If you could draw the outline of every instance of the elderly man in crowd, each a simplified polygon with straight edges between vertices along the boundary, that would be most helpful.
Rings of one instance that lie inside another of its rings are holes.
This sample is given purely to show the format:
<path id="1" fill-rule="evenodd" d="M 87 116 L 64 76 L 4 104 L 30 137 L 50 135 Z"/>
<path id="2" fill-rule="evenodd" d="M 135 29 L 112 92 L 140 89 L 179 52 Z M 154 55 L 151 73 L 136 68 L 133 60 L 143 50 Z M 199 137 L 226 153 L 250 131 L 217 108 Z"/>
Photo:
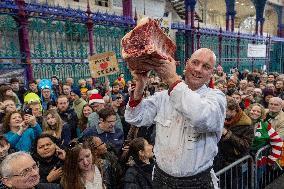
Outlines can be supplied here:
<path id="1" fill-rule="evenodd" d="M 210 189 L 217 188 L 216 178 L 212 169 L 214 157 L 216 156 L 218 150 L 217 144 L 220 139 L 222 134 L 226 108 L 226 99 L 224 94 L 219 90 L 211 89 L 206 86 L 213 75 L 213 71 L 216 60 L 214 52 L 209 49 L 201 48 L 194 52 L 189 60 L 187 61 L 185 75 L 185 82 L 181 81 L 176 72 L 176 63 L 173 59 L 169 60 L 152 60 L 157 62 L 153 68 L 162 80 L 169 86 L 169 90 L 159 92 L 155 95 L 145 99 L 142 99 L 143 94 L 148 78 L 146 73 L 134 71 L 133 75 L 136 81 L 136 86 L 134 92 L 126 109 L 125 115 L 126 121 L 135 126 L 149 126 L 156 122 L 156 135 L 154 152 L 156 157 L 156 164 L 153 178 L 154 188 L 168 188 L 166 189 L 181 188 L 185 189 L 192 188 L 203 188 Z"/>
<path id="2" fill-rule="evenodd" d="M 39 184 L 40 179 L 38 166 L 31 156 L 25 152 L 17 152 L 9 155 L 3 160 L 0 166 L 0 170 L 2 178 L 2 181 L 4 185 L 2 188 L 6 185 L 8 188 L 19 189 L 59 189 L 60 187 L 56 184 L 48 184 L 50 183 Z"/>
<path id="3" fill-rule="evenodd" d="M 284 113 L 282 110 L 282 99 L 278 97 L 272 97 L 269 101 L 268 107 L 269 111 L 267 117 L 268 121 L 270 122 L 272 126 L 275 130 L 280 136 L 283 141 L 284 139 Z"/>

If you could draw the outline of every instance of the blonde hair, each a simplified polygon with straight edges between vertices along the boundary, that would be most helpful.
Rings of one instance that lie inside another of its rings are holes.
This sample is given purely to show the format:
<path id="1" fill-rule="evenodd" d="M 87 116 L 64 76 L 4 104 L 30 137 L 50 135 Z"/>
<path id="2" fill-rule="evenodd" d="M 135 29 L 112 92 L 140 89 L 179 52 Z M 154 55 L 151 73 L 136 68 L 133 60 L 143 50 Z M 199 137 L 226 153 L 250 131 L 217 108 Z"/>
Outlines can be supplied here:
<path id="1" fill-rule="evenodd" d="M 44 114 L 43 125 L 43 131 L 46 133 L 50 133 L 48 134 L 54 135 L 54 132 L 57 138 L 61 138 L 61 134 L 63 126 L 63 121 L 59 115 L 56 110 L 49 110 Z M 56 120 L 55 127 L 55 132 L 54 130 L 50 128 L 49 124 L 47 122 L 47 117 L 50 113 Z"/>
<path id="2" fill-rule="evenodd" d="M 253 103 L 255 104 L 252 104 L 248 107 L 246 111 L 247 115 L 249 115 L 250 118 L 250 112 L 253 107 L 256 106 L 260 107 L 261 111 L 261 116 L 260 117 L 261 119 L 265 119 L 266 115 L 266 113 L 265 109 L 262 105 L 258 103 Z"/>

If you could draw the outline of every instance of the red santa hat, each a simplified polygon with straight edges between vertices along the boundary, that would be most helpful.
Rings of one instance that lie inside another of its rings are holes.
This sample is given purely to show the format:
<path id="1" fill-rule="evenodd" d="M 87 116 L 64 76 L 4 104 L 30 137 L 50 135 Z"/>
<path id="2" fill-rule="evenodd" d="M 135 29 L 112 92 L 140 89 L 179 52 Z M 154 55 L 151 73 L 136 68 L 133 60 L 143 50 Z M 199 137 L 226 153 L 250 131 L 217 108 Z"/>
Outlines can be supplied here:
<path id="1" fill-rule="evenodd" d="M 106 102 L 102 99 L 104 98 L 99 94 L 91 94 L 91 96 L 89 98 L 89 104 L 95 103 L 99 103 L 103 104 Z"/>

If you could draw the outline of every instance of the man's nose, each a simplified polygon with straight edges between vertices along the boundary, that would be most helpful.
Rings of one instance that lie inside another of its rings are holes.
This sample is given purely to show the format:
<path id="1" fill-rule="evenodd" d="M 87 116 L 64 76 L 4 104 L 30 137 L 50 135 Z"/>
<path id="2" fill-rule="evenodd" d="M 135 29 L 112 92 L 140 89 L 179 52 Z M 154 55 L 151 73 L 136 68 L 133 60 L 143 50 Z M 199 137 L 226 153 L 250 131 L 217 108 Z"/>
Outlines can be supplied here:
<path id="1" fill-rule="evenodd" d="M 194 70 L 198 72 L 201 72 L 202 68 L 202 65 L 197 65 L 199 66 L 196 66 Z"/>

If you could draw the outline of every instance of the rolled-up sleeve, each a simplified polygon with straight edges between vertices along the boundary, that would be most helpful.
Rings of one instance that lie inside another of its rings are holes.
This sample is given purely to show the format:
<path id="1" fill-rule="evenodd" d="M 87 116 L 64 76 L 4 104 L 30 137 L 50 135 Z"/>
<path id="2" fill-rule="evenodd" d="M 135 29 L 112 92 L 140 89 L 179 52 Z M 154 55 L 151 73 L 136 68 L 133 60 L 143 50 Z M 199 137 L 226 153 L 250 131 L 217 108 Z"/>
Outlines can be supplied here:
<path id="1" fill-rule="evenodd" d="M 144 126 L 150 126 L 154 123 L 154 119 L 157 113 L 159 107 L 159 103 L 161 95 L 161 93 L 159 93 L 146 99 L 143 99 L 138 105 L 134 107 L 130 107 L 129 104 L 127 105 L 125 113 L 125 120 L 132 125 L 139 127 Z"/>
<path id="2" fill-rule="evenodd" d="M 175 109 L 189 120 L 191 124 L 190 125 L 195 128 L 199 132 L 217 132 L 222 130 L 224 123 L 226 107 L 226 97 L 221 91 L 213 89 L 205 89 L 209 90 L 203 94 L 199 94 L 198 91 L 193 91 L 184 83 L 179 83 L 172 91 L 170 95 L 170 102 Z"/>

